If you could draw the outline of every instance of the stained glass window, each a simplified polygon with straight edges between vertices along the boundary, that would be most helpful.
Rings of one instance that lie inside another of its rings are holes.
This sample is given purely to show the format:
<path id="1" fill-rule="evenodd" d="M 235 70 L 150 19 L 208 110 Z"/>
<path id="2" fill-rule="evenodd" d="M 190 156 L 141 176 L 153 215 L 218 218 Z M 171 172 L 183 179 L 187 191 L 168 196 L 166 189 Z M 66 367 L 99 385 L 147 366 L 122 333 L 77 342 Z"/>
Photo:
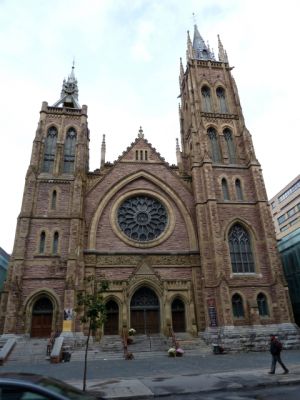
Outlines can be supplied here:
<path id="1" fill-rule="evenodd" d="M 235 224 L 229 231 L 229 243 L 231 260 L 232 268 L 233 273 L 253 273 L 255 269 L 254 264 L 252 251 L 250 237 L 247 231 L 239 224 Z"/>
<path id="2" fill-rule="evenodd" d="M 45 143 L 44 152 L 43 168 L 43 172 L 52 172 L 53 168 L 56 151 L 57 134 L 57 130 L 55 127 L 51 127 L 48 131 Z"/>
<path id="3" fill-rule="evenodd" d="M 215 129 L 213 128 L 209 128 L 207 132 L 210 141 L 211 147 L 211 151 L 212 161 L 215 162 L 220 162 L 221 160 L 221 156 L 218 139 L 217 133 Z"/>
<path id="4" fill-rule="evenodd" d="M 218 87 L 216 91 L 217 96 L 219 103 L 219 107 L 220 113 L 226 113 L 228 112 L 226 100 L 225 94 L 225 90 L 221 87 Z"/>
<path id="5" fill-rule="evenodd" d="M 203 86 L 201 90 L 203 105 L 203 111 L 207 112 L 211 112 L 211 97 L 210 88 L 207 86 Z"/>
<path id="6" fill-rule="evenodd" d="M 257 301 L 259 313 L 260 316 L 268 316 L 269 314 L 268 305 L 266 296 L 262 293 L 259 293 L 257 297 Z"/>
<path id="7" fill-rule="evenodd" d="M 226 128 L 223 132 L 225 140 L 227 145 L 228 155 L 229 161 L 231 164 L 236 163 L 236 156 L 235 147 L 234 145 L 232 133 L 230 129 Z"/>
<path id="8" fill-rule="evenodd" d="M 243 318 L 244 316 L 244 312 L 243 301 L 242 297 L 238 294 L 234 294 L 232 297 L 232 306 L 233 314 L 235 318 Z"/>
<path id="9" fill-rule="evenodd" d="M 64 147 L 64 167 L 63 169 L 64 173 L 72 173 L 74 170 L 75 153 L 76 147 L 76 131 L 72 128 L 70 128 L 67 133 L 67 134 Z"/>
<path id="10" fill-rule="evenodd" d="M 121 205 L 118 210 L 117 219 L 120 229 L 131 239 L 142 242 L 146 242 L 154 239 L 161 235 L 161 234 L 165 229 L 167 225 L 168 219 L 167 211 L 162 203 L 156 199 L 149 196 L 144 196 L 140 195 L 126 199 Z"/>

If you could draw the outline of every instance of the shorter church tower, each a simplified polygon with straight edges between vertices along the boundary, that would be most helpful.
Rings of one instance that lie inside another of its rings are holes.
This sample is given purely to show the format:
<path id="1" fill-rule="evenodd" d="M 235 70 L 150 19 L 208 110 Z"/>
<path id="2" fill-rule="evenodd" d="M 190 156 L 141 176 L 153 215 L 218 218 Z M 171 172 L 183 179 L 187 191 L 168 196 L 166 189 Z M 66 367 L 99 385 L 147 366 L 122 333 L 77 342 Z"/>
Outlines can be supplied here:
<path id="1" fill-rule="evenodd" d="M 78 105 L 78 88 L 73 66 L 70 75 L 64 80 L 60 98 L 52 107 L 47 102 L 43 102 L 40 114 L 40 118 L 33 145 L 30 163 L 27 171 L 22 205 L 17 225 L 14 247 L 10 263 L 8 278 L 2 300 L 2 309 L 1 318 L 5 333 L 29 333 L 33 336 L 50 336 L 57 326 L 62 324 L 62 315 L 58 310 L 74 308 L 74 287 L 83 276 L 83 265 L 82 261 L 83 243 L 82 238 L 84 229 L 83 218 L 83 195 L 89 159 L 89 132 L 87 124 L 87 107 Z"/>

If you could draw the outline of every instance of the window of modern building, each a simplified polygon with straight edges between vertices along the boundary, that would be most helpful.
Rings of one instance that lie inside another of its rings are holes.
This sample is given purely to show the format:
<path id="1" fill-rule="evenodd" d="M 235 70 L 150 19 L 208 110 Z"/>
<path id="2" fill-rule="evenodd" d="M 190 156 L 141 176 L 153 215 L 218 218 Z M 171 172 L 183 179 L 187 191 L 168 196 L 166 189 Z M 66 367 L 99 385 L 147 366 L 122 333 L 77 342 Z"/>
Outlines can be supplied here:
<path id="1" fill-rule="evenodd" d="M 287 218 L 285 214 L 284 214 L 279 217 L 277 219 L 279 225 L 283 223 Z"/>
<path id="2" fill-rule="evenodd" d="M 232 133 L 230 129 L 226 128 L 223 132 L 224 136 L 227 146 L 229 162 L 232 164 L 236 163 L 236 153 L 234 144 L 233 137 Z"/>
<path id="3" fill-rule="evenodd" d="M 233 316 L 236 318 L 243 318 L 244 316 L 244 312 L 243 301 L 242 297 L 238 294 L 237 293 L 232 296 L 232 304 Z"/>
<path id="4" fill-rule="evenodd" d="M 46 235 L 44 231 L 43 232 L 42 231 L 40 235 L 39 248 L 39 253 L 42 254 L 45 252 L 45 249 Z"/>
<path id="5" fill-rule="evenodd" d="M 223 178 L 221 184 L 222 182 L 222 187 L 223 199 L 226 200 L 224 201 L 229 200 L 229 194 L 227 182 L 225 178 Z"/>
<path id="6" fill-rule="evenodd" d="M 250 236 L 246 230 L 241 224 L 237 223 L 231 227 L 228 237 L 230 252 L 232 268 L 233 273 L 255 273 L 255 268 L 251 246 Z"/>
<path id="7" fill-rule="evenodd" d="M 57 191 L 55 190 L 53 190 L 51 200 L 51 209 L 54 210 L 56 209 L 57 195 Z"/>
<path id="8" fill-rule="evenodd" d="M 243 195 L 242 190 L 241 183 L 240 179 L 236 179 L 235 183 L 236 195 L 237 200 L 243 200 Z"/>
<path id="9" fill-rule="evenodd" d="M 257 297 L 257 303 L 260 317 L 261 316 L 269 316 L 269 311 L 268 307 L 267 298 L 263 293 L 259 293 Z"/>
<path id="10" fill-rule="evenodd" d="M 203 86 L 201 90 L 203 106 L 203 111 L 206 112 L 211 112 L 212 109 L 211 104 L 211 95 L 210 88 L 207 86 Z"/>
<path id="11" fill-rule="evenodd" d="M 52 172 L 53 168 L 56 151 L 57 133 L 57 129 L 54 127 L 50 127 L 48 130 L 47 136 L 45 142 L 44 153 L 43 168 L 43 172 Z"/>
<path id="12" fill-rule="evenodd" d="M 225 94 L 225 90 L 221 87 L 218 87 L 216 90 L 216 94 L 218 99 L 219 105 L 219 109 L 220 113 L 227 113 L 228 111 Z"/>
<path id="13" fill-rule="evenodd" d="M 221 160 L 221 155 L 219 146 L 218 137 L 216 130 L 213 128 L 209 128 L 207 132 L 208 137 L 209 137 L 211 148 L 211 153 L 212 161 L 215 162 L 220 162 Z"/>
<path id="14" fill-rule="evenodd" d="M 288 189 L 281 195 L 278 197 L 278 201 L 281 202 L 291 195 L 293 193 L 298 189 L 300 189 L 300 179 Z"/>
<path id="15" fill-rule="evenodd" d="M 74 128 L 70 128 L 67 133 L 65 142 L 64 147 L 64 163 L 63 172 L 66 173 L 72 173 L 74 170 L 75 155 L 76 147 L 76 132 Z"/>
<path id="16" fill-rule="evenodd" d="M 286 225 L 282 227 L 280 229 L 281 233 L 282 232 L 288 229 L 289 225 Z"/>
<path id="17" fill-rule="evenodd" d="M 52 251 L 53 254 L 57 254 L 58 252 L 59 235 L 59 233 L 57 231 L 56 231 L 53 236 L 53 240 Z"/>

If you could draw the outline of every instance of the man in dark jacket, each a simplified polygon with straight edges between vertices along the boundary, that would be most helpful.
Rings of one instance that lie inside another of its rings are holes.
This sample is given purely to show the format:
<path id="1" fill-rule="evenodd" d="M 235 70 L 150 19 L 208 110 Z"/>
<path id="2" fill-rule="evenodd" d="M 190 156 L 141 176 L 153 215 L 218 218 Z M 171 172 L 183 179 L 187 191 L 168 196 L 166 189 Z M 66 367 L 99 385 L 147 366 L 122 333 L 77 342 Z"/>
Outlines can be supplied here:
<path id="1" fill-rule="evenodd" d="M 290 372 L 289 371 L 284 364 L 281 359 L 280 352 L 281 354 L 282 347 L 281 343 L 276 339 L 275 335 L 270 335 L 270 352 L 272 356 L 271 372 L 270 370 L 269 374 L 275 374 L 276 364 L 278 362 L 284 370 L 284 374 L 288 374 Z"/>

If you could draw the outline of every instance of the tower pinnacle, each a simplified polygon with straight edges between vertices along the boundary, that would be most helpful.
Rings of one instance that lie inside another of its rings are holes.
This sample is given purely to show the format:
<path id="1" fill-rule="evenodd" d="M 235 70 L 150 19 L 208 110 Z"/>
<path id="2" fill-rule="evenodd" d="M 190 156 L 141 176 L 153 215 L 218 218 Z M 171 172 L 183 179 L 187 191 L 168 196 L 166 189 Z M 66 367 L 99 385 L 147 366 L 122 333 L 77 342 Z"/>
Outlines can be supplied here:
<path id="1" fill-rule="evenodd" d="M 78 89 L 77 80 L 74 73 L 75 66 L 74 59 L 73 62 L 72 68 L 67 80 L 65 78 L 63 81 L 62 89 L 61 93 L 60 98 L 57 102 L 53 104 L 54 107 L 58 107 L 61 106 L 71 108 L 76 108 L 80 109 L 81 108 L 78 102 Z"/>

